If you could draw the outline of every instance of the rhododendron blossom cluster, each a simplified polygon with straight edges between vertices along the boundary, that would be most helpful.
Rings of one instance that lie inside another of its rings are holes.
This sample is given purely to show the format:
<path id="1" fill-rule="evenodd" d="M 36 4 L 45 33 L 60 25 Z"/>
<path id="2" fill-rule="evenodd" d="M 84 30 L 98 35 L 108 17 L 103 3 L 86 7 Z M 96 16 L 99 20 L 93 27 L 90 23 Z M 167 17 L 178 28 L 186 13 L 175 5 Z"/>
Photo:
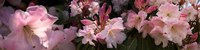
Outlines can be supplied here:
<path id="1" fill-rule="evenodd" d="M 45 2 L 45 0 L 32 0 L 28 1 L 22 0 L 0 0 L 0 50 L 199 50 L 200 48 L 200 1 L 194 0 L 69 0 L 55 1 L 49 0 Z"/>

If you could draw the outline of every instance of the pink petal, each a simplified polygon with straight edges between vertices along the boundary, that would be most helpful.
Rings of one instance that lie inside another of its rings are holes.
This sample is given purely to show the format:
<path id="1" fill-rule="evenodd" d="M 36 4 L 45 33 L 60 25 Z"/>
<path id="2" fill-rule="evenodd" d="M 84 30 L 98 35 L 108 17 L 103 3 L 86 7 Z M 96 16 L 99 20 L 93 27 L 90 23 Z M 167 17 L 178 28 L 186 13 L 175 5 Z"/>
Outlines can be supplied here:
<path id="1" fill-rule="evenodd" d="M 164 20 L 163 22 L 161 17 L 154 16 L 156 17 L 152 17 L 151 22 L 152 22 L 154 26 L 158 26 L 162 28 L 163 28 L 165 24 Z"/>
<path id="2" fill-rule="evenodd" d="M 106 7 L 106 3 L 104 3 L 100 9 L 100 14 L 99 12 L 100 16 L 100 17 L 104 17 L 101 15 L 104 15 Z"/>
<path id="3" fill-rule="evenodd" d="M 123 43 L 123 42 L 126 38 L 127 37 L 125 33 L 121 32 L 119 33 L 117 33 L 116 36 L 117 44 L 119 44 Z"/>
<path id="4" fill-rule="evenodd" d="M 166 37 L 167 35 L 165 35 L 165 33 L 163 32 L 163 29 L 161 27 L 158 26 L 155 26 L 149 34 L 155 40 L 155 44 L 158 45 L 160 44 L 163 43 L 162 47 L 164 48 L 165 47 L 168 45 L 168 40 L 170 38 Z M 169 36 L 169 35 L 168 36 Z"/>
<path id="5" fill-rule="evenodd" d="M 112 8 L 113 7 L 109 6 L 105 14 L 107 15 L 111 13 L 112 9 Z"/>
<path id="6" fill-rule="evenodd" d="M 144 11 L 148 13 L 148 14 L 151 13 L 157 9 L 157 6 L 151 6 Z"/>
<path id="7" fill-rule="evenodd" d="M 89 25 L 93 24 L 93 21 L 87 19 L 83 19 L 82 21 L 81 19 L 81 23 L 85 25 Z"/>
<path id="8" fill-rule="evenodd" d="M 146 19 L 147 15 L 148 14 L 144 11 L 139 11 L 138 14 L 141 18 L 142 16 L 142 19 Z"/>
<path id="9" fill-rule="evenodd" d="M 194 33 L 191 37 L 190 35 L 191 41 L 196 41 L 198 37 L 198 33 Z"/>
<path id="10" fill-rule="evenodd" d="M 46 13 L 47 15 L 47 11 L 45 7 L 43 6 L 29 6 L 26 11 L 31 15 L 35 15 L 35 17 L 39 17 L 40 18 L 44 16 Z"/>
<path id="11" fill-rule="evenodd" d="M 76 50 L 76 49 L 75 45 L 71 42 L 69 43 L 61 43 L 52 50 Z"/>
<path id="12" fill-rule="evenodd" d="M 198 47 L 197 42 L 192 42 L 194 43 L 187 44 L 180 50 L 199 50 Z"/>
<path id="13" fill-rule="evenodd" d="M 64 32 L 58 30 L 56 31 L 51 31 L 48 33 L 46 34 L 49 34 L 48 38 L 49 36 L 48 41 L 49 41 L 48 44 L 45 45 L 49 47 L 46 48 L 51 50 L 52 49 L 57 45 L 59 44 L 57 43 L 60 43 L 63 39 L 64 41 Z"/>
<path id="14" fill-rule="evenodd" d="M 122 30 L 125 29 L 123 25 L 123 21 L 122 18 L 118 17 L 120 18 L 115 18 L 111 19 L 111 23 L 110 21 L 111 25 L 113 23 L 111 30 L 112 29 L 118 29 Z"/>
<path id="15" fill-rule="evenodd" d="M 105 39 L 107 35 L 107 30 L 105 30 L 106 28 L 100 32 L 96 35 L 96 37 L 101 39 Z"/>
<path id="16" fill-rule="evenodd" d="M 73 27 L 71 26 L 70 28 L 64 29 L 65 35 L 65 41 L 66 39 L 65 43 L 70 42 L 74 39 L 76 38 L 77 27 Z"/>
<path id="17" fill-rule="evenodd" d="M 154 26 L 152 22 L 145 20 L 141 28 L 141 31 L 144 33 L 142 35 L 144 39 L 146 37 L 148 33 L 150 33 Z"/>

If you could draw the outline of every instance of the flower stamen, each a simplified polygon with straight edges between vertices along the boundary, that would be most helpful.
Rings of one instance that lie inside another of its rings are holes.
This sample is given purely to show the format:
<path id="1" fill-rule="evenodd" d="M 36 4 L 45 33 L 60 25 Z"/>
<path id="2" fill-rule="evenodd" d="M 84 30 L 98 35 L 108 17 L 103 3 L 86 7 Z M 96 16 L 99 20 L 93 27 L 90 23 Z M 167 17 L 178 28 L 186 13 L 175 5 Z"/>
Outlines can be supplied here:
<path id="1" fill-rule="evenodd" d="M 31 43 L 32 47 L 35 48 L 36 47 L 34 43 L 33 44 L 33 39 L 32 38 L 34 34 L 33 33 L 33 32 L 29 26 L 24 26 L 23 29 L 26 40 Z"/>

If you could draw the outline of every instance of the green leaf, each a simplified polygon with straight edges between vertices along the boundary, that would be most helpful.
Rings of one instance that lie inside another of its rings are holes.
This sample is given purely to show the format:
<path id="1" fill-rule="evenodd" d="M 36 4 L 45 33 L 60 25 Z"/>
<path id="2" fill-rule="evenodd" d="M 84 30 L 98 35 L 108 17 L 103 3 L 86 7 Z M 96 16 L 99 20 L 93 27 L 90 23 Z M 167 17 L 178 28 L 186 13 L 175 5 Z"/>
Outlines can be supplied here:
<path id="1" fill-rule="evenodd" d="M 76 46 L 77 50 L 81 50 L 82 43 L 80 43 L 82 42 L 78 43 L 77 48 Z"/>
<path id="2" fill-rule="evenodd" d="M 131 45 L 127 46 L 127 50 L 135 50 L 137 45 L 137 38 L 134 38 L 130 44 Z"/>
<path id="3" fill-rule="evenodd" d="M 126 39 L 128 40 L 124 42 L 124 44 L 119 45 L 119 50 L 135 50 L 137 46 L 137 38 L 134 38 L 130 39 Z"/>
<path id="4" fill-rule="evenodd" d="M 90 50 L 94 50 L 96 49 L 92 46 L 91 46 L 87 49 Z"/>
<path id="5" fill-rule="evenodd" d="M 88 50 L 89 44 L 85 44 L 83 47 L 82 45 L 83 49 L 84 50 Z"/>

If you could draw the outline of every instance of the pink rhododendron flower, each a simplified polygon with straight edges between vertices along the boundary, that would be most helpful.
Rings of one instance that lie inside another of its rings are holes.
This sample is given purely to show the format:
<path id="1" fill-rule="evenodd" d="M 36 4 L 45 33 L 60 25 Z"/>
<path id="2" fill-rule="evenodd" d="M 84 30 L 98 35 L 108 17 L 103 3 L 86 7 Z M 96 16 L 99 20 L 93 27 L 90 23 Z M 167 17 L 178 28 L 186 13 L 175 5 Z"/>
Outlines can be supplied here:
<path id="1" fill-rule="evenodd" d="M 122 18 L 114 18 L 112 19 L 111 20 L 109 24 L 105 26 L 104 30 L 103 30 L 96 35 L 98 37 L 96 38 L 104 39 L 105 39 L 105 40 L 107 44 L 107 48 L 113 48 L 114 45 L 114 48 L 117 48 L 117 44 L 121 44 L 126 38 L 126 35 L 122 32 L 120 31 L 123 31 L 125 29 L 123 25 L 123 21 Z"/>
<path id="2" fill-rule="evenodd" d="M 78 2 L 78 0 L 74 0 L 70 2 L 72 3 L 68 6 L 72 7 L 70 8 L 71 10 L 71 16 L 74 16 L 81 13 L 82 11 L 77 2 Z"/>
<path id="3" fill-rule="evenodd" d="M 45 7 L 41 6 L 32 6 L 27 8 L 27 12 L 29 13 L 30 18 L 26 18 L 31 20 L 26 20 L 30 22 L 26 22 L 28 23 L 24 25 L 31 25 L 28 27 L 33 28 L 34 28 L 33 30 L 33 34 L 34 32 L 36 36 L 37 35 L 40 39 L 40 43 L 47 43 L 45 42 L 47 38 L 45 37 L 47 36 L 44 31 L 45 31 L 49 28 L 51 28 L 53 24 L 57 19 L 57 17 L 55 17 L 47 13 L 47 9 L 46 11 Z M 47 47 L 47 48 L 49 47 L 45 46 L 43 47 Z M 39 12 L 41 13 L 38 13 Z M 48 41 L 47 42 L 48 44 Z"/>
<path id="4" fill-rule="evenodd" d="M 99 9 L 99 5 L 98 2 L 96 2 L 92 0 L 79 0 L 81 1 L 77 0 L 73 0 L 69 6 L 71 7 L 71 15 L 74 16 L 78 14 L 80 14 L 85 11 L 85 9 L 90 11 L 90 12 L 89 16 L 93 16 L 94 14 L 98 14 Z M 79 2 L 78 3 L 78 1 L 79 1 Z"/>
<path id="5" fill-rule="evenodd" d="M 13 16 L 9 16 L 6 18 L 11 18 L 8 21 L 8 25 L 11 30 L 11 32 L 7 37 L 5 40 L 10 42 L 5 42 L 6 46 L 5 48 L 9 50 L 30 50 L 35 47 L 39 47 L 40 49 L 40 45 L 38 44 L 42 44 L 44 47 L 48 48 L 48 45 L 45 45 L 45 43 L 48 43 L 48 39 L 47 35 L 45 31 L 47 31 L 47 29 L 51 29 L 51 27 L 53 24 L 57 19 L 57 18 L 47 13 L 46 9 L 44 8 L 46 7 L 40 6 L 32 6 L 28 7 L 26 12 L 20 11 L 22 10 L 17 10 L 14 14 Z M 3 18 L 5 17 L 0 17 Z M 37 48 L 36 50 L 38 50 Z"/>
<path id="6" fill-rule="evenodd" d="M 168 43 L 168 39 L 169 38 L 165 37 L 164 31 L 163 33 L 163 28 L 159 27 L 160 26 L 155 26 L 153 30 L 152 28 L 152 30 L 149 34 L 154 40 L 155 44 L 158 45 L 162 43 L 162 46 L 163 48 L 167 46 L 169 42 Z"/>
<path id="7" fill-rule="evenodd" d="M 91 41 L 94 40 L 96 41 L 96 38 L 94 32 L 96 28 L 96 25 L 94 24 L 91 25 L 83 26 L 83 30 L 80 29 L 77 34 L 78 38 L 79 37 L 83 36 L 82 43 L 85 44 L 88 42 L 90 43 L 88 44 L 95 46 L 95 44 Z"/>
<path id="8" fill-rule="evenodd" d="M 142 37 L 145 38 L 150 31 L 151 33 L 151 29 L 152 30 L 154 26 L 152 22 L 150 21 L 145 20 L 141 28 L 141 32 L 143 32 Z"/>
<path id="9" fill-rule="evenodd" d="M 90 6 L 89 11 L 91 12 L 90 15 L 91 16 L 95 15 L 93 14 L 98 14 L 99 8 L 99 4 L 100 3 L 96 2 L 93 1 Z"/>
<path id="10" fill-rule="evenodd" d="M 162 18 L 160 17 L 155 16 L 155 17 L 152 18 L 151 21 L 152 22 L 154 26 L 150 33 L 148 34 L 156 41 L 154 41 L 156 45 L 158 45 L 162 43 L 163 43 L 162 47 L 166 47 L 168 43 L 168 39 L 171 37 L 166 35 L 169 35 L 163 32 L 165 31 L 163 30 L 165 25 L 167 24 L 163 21 L 162 22 Z"/>
<path id="11" fill-rule="evenodd" d="M 189 23 L 188 23 L 184 21 L 179 20 L 179 21 L 171 23 L 166 24 L 164 27 L 164 31 L 166 34 L 170 34 L 166 36 L 169 36 L 170 37 L 169 40 L 175 43 L 178 43 L 181 47 L 182 43 L 182 40 L 186 38 L 186 36 L 188 33 Z"/>
<path id="12" fill-rule="evenodd" d="M 4 4 L 5 0 L 0 0 L 0 6 L 1 8 Z"/>
<path id="13" fill-rule="evenodd" d="M 159 11 L 157 13 L 158 16 L 163 18 L 163 21 L 167 22 L 171 22 L 176 21 L 179 19 L 180 15 L 180 14 L 178 6 L 168 3 L 166 3 L 162 5 L 158 8 Z"/>
<path id="14" fill-rule="evenodd" d="M 187 44 L 180 50 L 199 50 L 197 42 L 192 42 L 194 43 Z"/>
<path id="15" fill-rule="evenodd" d="M 132 28 L 135 27 L 140 33 L 141 31 L 141 27 L 143 23 L 147 16 L 147 13 L 143 11 L 141 11 L 137 14 L 132 13 L 134 12 L 130 12 L 128 15 L 127 22 L 125 24 L 128 28 Z"/>
<path id="16" fill-rule="evenodd" d="M 191 5 L 190 7 L 186 7 L 182 9 L 181 14 L 186 14 L 188 19 L 192 21 L 193 21 L 197 18 L 194 16 L 198 13 L 197 12 Z"/>

